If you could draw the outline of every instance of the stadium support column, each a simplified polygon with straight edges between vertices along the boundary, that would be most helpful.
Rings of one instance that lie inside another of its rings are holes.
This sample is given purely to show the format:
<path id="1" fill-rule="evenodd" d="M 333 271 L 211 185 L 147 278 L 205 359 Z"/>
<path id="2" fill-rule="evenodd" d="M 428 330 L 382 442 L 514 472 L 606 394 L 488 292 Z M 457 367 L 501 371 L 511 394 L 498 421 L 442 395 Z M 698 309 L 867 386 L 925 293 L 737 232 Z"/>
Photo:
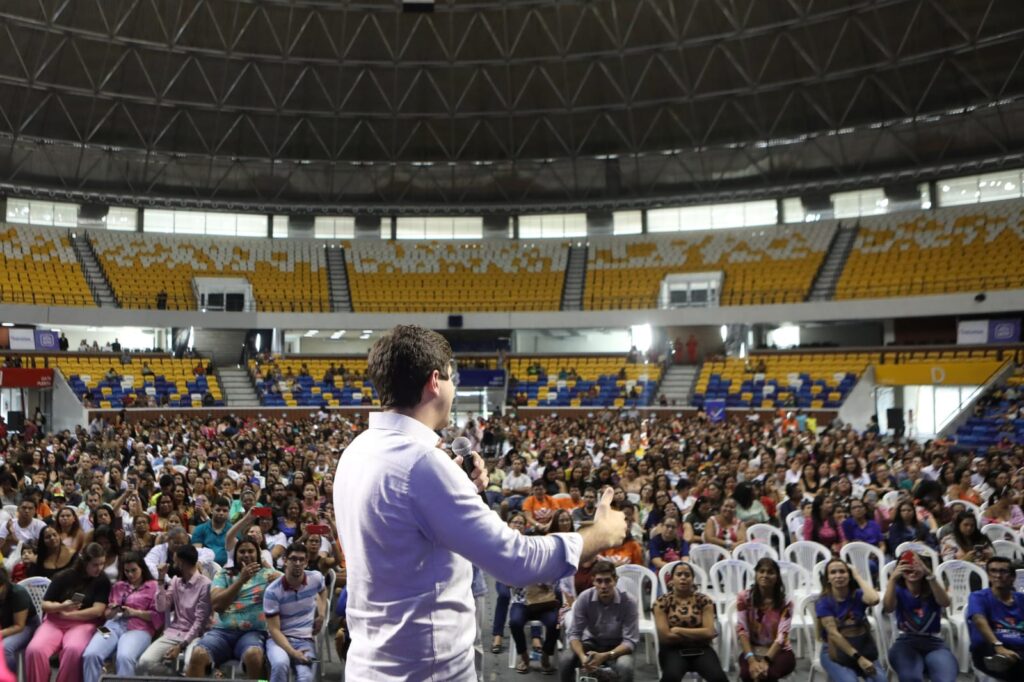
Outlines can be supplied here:
<path id="1" fill-rule="evenodd" d="M 783 225 L 785 221 L 783 199 L 780 197 L 776 199 L 776 208 L 777 216 L 776 225 Z"/>
<path id="2" fill-rule="evenodd" d="M 509 214 L 495 214 L 493 215 L 485 215 L 483 218 L 483 228 L 482 235 L 484 239 L 508 239 L 510 236 L 510 226 L 512 218 Z"/>
<path id="3" fill-rule="evenodd" d="M 355 239 L 382 239 L 381 228 L 382 220 L 380 216 L 375 215 L 357 214 L 354 221 L 355 235 Z"/>
<path id="4" fill-rule="evenodd" d="M 612 211 L 589 211 L 586 213 L 587 235 L 588 237 L 612 235 L 614 231 L 614 220 Z"/>

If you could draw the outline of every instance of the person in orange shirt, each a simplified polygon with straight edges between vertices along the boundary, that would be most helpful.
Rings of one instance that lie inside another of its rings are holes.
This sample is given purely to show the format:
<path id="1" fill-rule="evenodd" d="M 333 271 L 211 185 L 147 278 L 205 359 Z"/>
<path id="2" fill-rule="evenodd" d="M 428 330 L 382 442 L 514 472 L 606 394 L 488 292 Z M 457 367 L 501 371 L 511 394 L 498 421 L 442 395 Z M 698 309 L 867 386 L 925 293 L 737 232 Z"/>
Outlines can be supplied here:
<path id="1" fill-rule="evenodd" d="M 560 509 L 564 509 L 571 512 L 578 508 L 582 507 L 584 503 L 579 485 L 575 484 L 571 484 L 569 487 L 569 497 L 556 499 Z"/>
<path id="2" fill-rule="evenodd" d="M 528 528 L 538 531 L 545 531 L 550 524 L 559 506 L 558 501 L 551 496 L 546 494 L 543 480 L 539 479 L 533 482 L 531 495 L 522 502 L 522 510 L 528 521 Z"/>
<path id="3" fill-rule="evenodd" d="M 601 558 L 606 559 L 610 561 L 617 566 L 629 564 L 639 565 L 643 565 L 643 549 L 639 542 L 630 534 L 627 534 L 624 542 L 619 546 L 606 550 L 600 554 Z M 627 502 L 623 506 L 627 506 L 632 507 L 633 505 Z"/>

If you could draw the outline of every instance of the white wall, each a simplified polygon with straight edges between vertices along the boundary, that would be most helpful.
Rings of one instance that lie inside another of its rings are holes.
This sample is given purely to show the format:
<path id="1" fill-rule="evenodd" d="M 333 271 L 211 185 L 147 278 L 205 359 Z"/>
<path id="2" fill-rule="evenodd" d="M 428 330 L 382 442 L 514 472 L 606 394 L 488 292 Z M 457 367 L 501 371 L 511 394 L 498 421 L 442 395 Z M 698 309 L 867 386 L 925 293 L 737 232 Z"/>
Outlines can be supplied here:
<path id="1" fill-rule="evenodd" d="M 376 336 L 366 340 L 360 340 L 357 335 L 349 339 L 347 335 L 335 341 L 329 338 L 308 337 L 299 337 L 298 342 L 299 352 L 306 355 L 362 355 L 367 353 L 375 340 Z"/>
<path id="2" fill-rule="evenodd" d="M 631 346 L 631 337 L 628 329 L 603 330 L 593 329 L 585 329 L 577 330 L 574 335 L 566 337 L 555 337 L 543 330 L 527 329 L 514 331 L 512 345 L 514 352 L 531 354 L 540 353 L 627 353 Z"/>
<path id="3" fill-rule="evenodd" d="M 862 375 L 841 406 L 837 416 L 845 423 L 851 424 L 858 431 L 863 431 L 867 426 L 871 417 L 876 411 L 874 392 L 876 386 L 874 365 L 870 365 Z"/>
<path id="4" fill-rule="evenodd" d="M 107 341 L 112 343 L 116 339 L 120 342 L 123 348 L 134 349 L 150 349 L 154 347 L 155 334 L 153 330 L 130 327 L 122 327 L 117 329 L 89 331 L 79 328 L 62 328 L 69 341 L 69 350 L 77 350 L 81 340 L 84 339 L 91 344 L 94 339 L 102 347 Z"/>
<path id="5" fill-rule="evenodd" d="M 54 370 L 54 384 L 52 390 L 52 413 L 49 426 L 52 432 L 59 432 L 66 429 L 73 432 L 76 426 L 89 424 L 87 412 L 78 398 L 74 393 L 59 370 Z"/>

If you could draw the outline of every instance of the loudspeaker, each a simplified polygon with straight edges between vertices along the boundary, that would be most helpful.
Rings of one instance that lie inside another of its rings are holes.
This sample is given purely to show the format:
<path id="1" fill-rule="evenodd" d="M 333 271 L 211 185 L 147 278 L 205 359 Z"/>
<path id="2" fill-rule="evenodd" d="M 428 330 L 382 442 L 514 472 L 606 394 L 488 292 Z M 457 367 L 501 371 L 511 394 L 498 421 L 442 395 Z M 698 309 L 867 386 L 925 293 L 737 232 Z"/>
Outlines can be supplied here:
<path id="1" fill-rule="evenodd" d="M 903 430 L 905 426 L 904 421 L 904 414 L 902 408 L 888 408 L 886 412 L 889 429 L 899 432 Z"/>
<path id="2" fill-rule="evenodd" d="M 244 310 L 245 297 L 244 294 L 238 293 L 226 293 L 225 310 L 239 312 Z"/>
<path id="3" fill-rule="evenodd" d="M 7 413 L 7 423 L 10 430 L 20 432 L 24 429 L 24 411 L 16 411 L 12 410 Z"/>
<path id="4" fill-rule="evenodd" d="M 448 315 L 448 328 L 463 328 L 463 315 Z"/>

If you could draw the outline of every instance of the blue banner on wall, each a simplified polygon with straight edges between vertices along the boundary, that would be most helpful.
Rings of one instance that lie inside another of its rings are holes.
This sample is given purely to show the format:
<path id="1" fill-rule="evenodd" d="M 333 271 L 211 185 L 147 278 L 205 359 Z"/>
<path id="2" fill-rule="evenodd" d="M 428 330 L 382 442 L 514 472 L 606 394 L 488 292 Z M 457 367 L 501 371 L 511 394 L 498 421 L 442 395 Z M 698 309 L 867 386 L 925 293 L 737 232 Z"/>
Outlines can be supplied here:
<path id="1" fill-rule="evenodd" d="M 35 350 L 40 351 L 55 351 L 59 349 L 59 334 L 50 330 L 41 330 L 37 329 L 34 333 Z"/>
<path id="2" fill-rule="evenodd" d="M 725 420 L 726 414 L 726 400 L 717 399 L 715 400 L 709 400 L 705 402 L 705 409 L 710 422 L 720 422 Z"/>
<path id="3" fill-rule="evenodd" d="M 989 320 L 988 343 L 1015 343 L 1020 341 L 1021 335 L 1021 320 L 1018 318 L 1014 319 L 1009 319 Z"/>

